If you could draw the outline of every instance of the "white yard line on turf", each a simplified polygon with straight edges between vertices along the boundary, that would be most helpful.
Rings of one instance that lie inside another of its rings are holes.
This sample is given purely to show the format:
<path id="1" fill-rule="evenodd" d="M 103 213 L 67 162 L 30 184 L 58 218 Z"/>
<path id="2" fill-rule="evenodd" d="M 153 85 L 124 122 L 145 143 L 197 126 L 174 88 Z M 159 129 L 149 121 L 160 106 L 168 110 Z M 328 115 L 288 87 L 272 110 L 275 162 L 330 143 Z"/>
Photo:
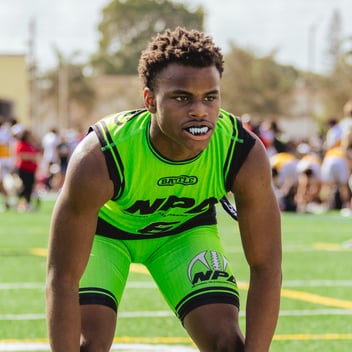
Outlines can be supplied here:
<path id="1" fill-rule="evenodd" d="M 145 352 L 149 351 L 162 352 L 193 352 L 197 350 L 190 347 L 178 345 L 178 346 L 163 345 L 131 344 L 113 344 L 111 351 L 117 351 L 121 352 L 126 351 L 132 351 Z M 48 343 L 34 342 L 0 342 L 0 351 L 2 352 L 13 351 L 17 352 L 38 351 L 50 351 Z"/>
<path id="2" fill-rule="evenodd" d="M 293 316 L 325 316 L 352 315 L 352 310 L 346 309 L 332 309 L 328 309 L 292 310 L 284 310 L 280 311 L 280 316 L 286 317 Z M 149 318 L 166 317 L 174 317 L 173 313 L 169 311 L 137 311 L 135 312 L 121 312 L 119 315 L 119 319 Z M 46 319 L 45 314 L 0 314 L 0 321 L 21 321 L 42 320 Z M 245 313 L 241 311 L 240 316 L 244 318 Z"/>
<path id="3" fill-rule="evenodd" d="M 288 280 L 284 281 L 282 287 L 320 287 L 348 287 L 352 286 L 352 280 Z M 25 289 L 34 290 L 32 289 L 45 290 L 45 284 L 40 282 L 2 282 L 0 285 L 0 290 L 10 290 Z M 157 287 L 153 281 L 132 281 L 127 283 L 126 288 L 142 288 L 157 289 Z M 249 284 L 238 280 L 238 284 L 248 285 Z"/>
<path id="4" fill-rule="evenodd" d="M 287 280 L 283 282 L 283 287 L 339 287 L 348 287 L 352 286 L 352 280 Z M 36 282 L 28 283 L 14 282 L 12 283 L 0 283 L 0 290 L 21 289 L 36 289 L 45 290 L 45 283 L 34 283 Z M 128 282 L 126 287 L 131 289 L 135 288 L 140 289 L 140 288 L 151 289 L 158 289 L 155 283 L 151 281 L 132 281 Z M 239 281 L 239 285 L 247 285 L 248 283 L 243 282 Z"/>

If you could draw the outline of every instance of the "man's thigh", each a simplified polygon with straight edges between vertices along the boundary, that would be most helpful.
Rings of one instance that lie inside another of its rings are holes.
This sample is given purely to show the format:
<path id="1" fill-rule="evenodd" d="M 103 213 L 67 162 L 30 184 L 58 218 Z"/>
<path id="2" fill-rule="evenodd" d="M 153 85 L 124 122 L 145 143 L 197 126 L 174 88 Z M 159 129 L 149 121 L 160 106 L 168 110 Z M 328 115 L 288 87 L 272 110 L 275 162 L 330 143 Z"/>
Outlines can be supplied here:
<path id="1" fill-rule="evenodd" d="M 155 251 L 146 264 L 167 302 L 181 321 L 192 310 L 200 306 L 212 303 L 221 303 L 239 306 L 239 295 L 237 285 L 217 232 L 216 226 L 202 226 L 185 232 L 180 235 L 173 236 L 159 248 Z"/>
<path id="2" fill-rule="evenodd" d="M 116 313 L 118 309 L 128 276 L 131 259 L 128 251 L 123 242 L 101 236 L 96 235 L 94 239 L 93 245 L 88 263 L 85 271 L 81 279 L 79 292 L 81 305 L 102 305 L 113 309 Z"/>

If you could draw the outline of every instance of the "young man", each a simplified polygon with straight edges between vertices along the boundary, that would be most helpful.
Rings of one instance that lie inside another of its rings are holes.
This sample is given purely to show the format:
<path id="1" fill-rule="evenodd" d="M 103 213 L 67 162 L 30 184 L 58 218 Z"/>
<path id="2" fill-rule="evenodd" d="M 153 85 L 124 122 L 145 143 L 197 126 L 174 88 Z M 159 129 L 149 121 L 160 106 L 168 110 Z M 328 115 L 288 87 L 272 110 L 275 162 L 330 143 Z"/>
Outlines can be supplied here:
<path id="1" fill-rule="evenodd" d="M 254 135 L 246 132 L 237 118 L 220 109 L 220 81 L 223 70 L 223 58 L 219 48 L 203 33 L 178 28 L 156 36 L 140 57 L 139 72 L 145 87 L 143 93 L 145 109 L 126 112 L 110 116 L 95 124 L 74 152 L 70 162 L 64 185 L 53 212 L 49 247 L 47 289 L 47 308 L 49 335 L 52 351 L 83 351 L 109 351 L 114 336 L 118 309 L 131 262 L 142 263 L 148 268 L 169 305 L 178 317 L 194 342 L 201 351 L 262 351 L 268 351 L 277 322 L 279 307 L 281 280 L 281 249 L 280 214 L 271 182 L 271 167 L 264 147 Z M 220 242 L 215 217 L 215 205 L 229 190 L 235 194 L 239 225 L 245 254 L 250 268 L 250 281 L 246 312 L 246 338 L 241 333 L 238 320 L 239 304 L 237 285 Z"/>

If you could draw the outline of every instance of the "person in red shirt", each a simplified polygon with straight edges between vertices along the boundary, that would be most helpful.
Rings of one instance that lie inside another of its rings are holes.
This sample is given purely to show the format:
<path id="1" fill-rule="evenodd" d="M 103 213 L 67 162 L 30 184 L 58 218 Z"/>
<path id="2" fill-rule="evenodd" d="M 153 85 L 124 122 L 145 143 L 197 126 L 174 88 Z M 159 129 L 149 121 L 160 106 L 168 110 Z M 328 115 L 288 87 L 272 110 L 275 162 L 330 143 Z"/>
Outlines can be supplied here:
<path id="1" fill-rule="evenodd" d="M 29 130 L 24 130 L 17 142 L 15 147 L 16 161 L 16 168 L 19 176 L 22 182 L 23 186 L 19 194 L 19 210 L 31 210 L 31 200 L 34 187 L 35 183 L 35 177 L 38 166 L 38 160 L 41 152 L 39 148 L 34 141 L 32 134 Z"/>

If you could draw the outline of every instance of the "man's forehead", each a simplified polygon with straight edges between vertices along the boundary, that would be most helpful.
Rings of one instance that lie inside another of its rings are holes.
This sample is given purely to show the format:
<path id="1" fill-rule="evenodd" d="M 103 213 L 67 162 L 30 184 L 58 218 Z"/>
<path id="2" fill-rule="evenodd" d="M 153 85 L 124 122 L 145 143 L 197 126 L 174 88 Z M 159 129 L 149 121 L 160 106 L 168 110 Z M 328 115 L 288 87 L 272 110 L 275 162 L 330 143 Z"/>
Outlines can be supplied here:
<path id="1" fill-rule="evenodd" d="M 174 89 L 187 89 L 184 87 L 194 87 L 198 85 L 203 87 L 207 90 L 213 90 L 217 89 L 220 81 L 220 74 L 215 66 L 201 67 L 195 67 L 180 65 L 170 65 L 162 70 L 156 77 L 156 81 L 157 85 L 162 85 L 166 84 L 170 86 L 174 87 Z"/>

